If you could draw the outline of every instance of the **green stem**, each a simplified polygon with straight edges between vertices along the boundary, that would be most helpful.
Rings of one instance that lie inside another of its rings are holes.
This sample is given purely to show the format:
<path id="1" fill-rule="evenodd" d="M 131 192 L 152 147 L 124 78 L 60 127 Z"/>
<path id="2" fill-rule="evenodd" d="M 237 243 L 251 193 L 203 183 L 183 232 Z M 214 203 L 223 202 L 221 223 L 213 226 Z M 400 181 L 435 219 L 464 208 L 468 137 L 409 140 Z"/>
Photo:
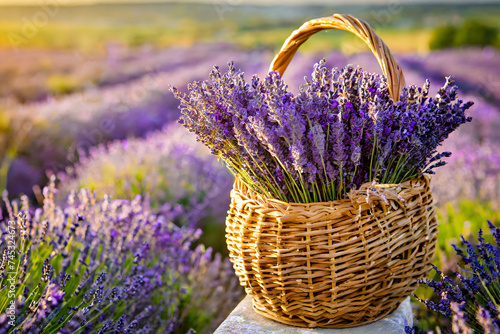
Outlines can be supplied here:
<path id="1" fill-rule="evenodd" d="M 371 181 L 373 181 L 372 177 L 373 161 L 374 158 L 376 145 L 377 137 L 376 133 L 375 132 L 373 145 L 372 152 L 370 162 L 369 179 Z"/>

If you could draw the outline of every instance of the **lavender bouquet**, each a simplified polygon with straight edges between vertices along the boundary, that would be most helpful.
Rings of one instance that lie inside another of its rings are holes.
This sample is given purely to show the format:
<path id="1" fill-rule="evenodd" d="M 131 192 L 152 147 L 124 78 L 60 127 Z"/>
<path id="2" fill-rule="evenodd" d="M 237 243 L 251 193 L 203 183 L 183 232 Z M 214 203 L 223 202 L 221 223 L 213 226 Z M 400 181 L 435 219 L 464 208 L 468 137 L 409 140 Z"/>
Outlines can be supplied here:
<path id="1" fill-rule="evenodd" d="M 399 101 L 395 102 L 391 97 L 385 77 L 365 72 L 359 67 L 347 66 L 342 69 L 329 69 L 323 60 L 315 65 L 311 78 L 306 78 L 297 95 L 292 94 L 278 72 L 271 71 L 263 81 L 254 75 L 249 83 L 245 81 L 244 74 L 229 62 L 229 70 L 224 74 L 215 66 L 207 81 L 191 83 L 186 95 L 175 88 L 171 89 L 180 104 L 182 115 L 179 122 L 191 132 L 217 156 L 222 159 L 233 173 L 238 176 L 252 189 L 267 197 L 289 202 L 303 203 L 343 199 L 351 189 L 357 189 L 364 183 L 398 184 L 427 172 L 433 174 L 433 169 L 445 164 L 444 158 L 450 156 L 451 152 L 438 152 L 437 147 L 460 125 L 470 121 L 464 112 L 474 103 L 457 99 L 457 90 L 452 77 L 448 77 L 445 84 L 434 97 L 429 97 L 429 80 L 421 87 L 411 86 L 403 89 Z"/>

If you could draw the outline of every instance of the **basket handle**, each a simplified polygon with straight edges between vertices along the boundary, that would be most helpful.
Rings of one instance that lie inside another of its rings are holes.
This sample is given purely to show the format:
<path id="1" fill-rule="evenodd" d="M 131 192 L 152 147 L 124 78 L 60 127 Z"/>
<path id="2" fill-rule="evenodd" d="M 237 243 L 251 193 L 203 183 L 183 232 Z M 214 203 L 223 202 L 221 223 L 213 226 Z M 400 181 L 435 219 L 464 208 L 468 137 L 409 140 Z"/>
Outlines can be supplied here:
<path id="1" fill-rule="evenodd" d="M 373 30 L 368 23 L 349 15 L 335 14 L 333 16 L 320 18 L 311 20 L 305 23 L 291 34 L 284 43 L 282 48 L 271 63 L 270 70 L 279 72 L 281 77 L 298 49 L 310 36 L 322 30 L 329 29 L 337 29 L 349 31 L 353 33 L 363 40 L 369 47 L 377 59 L 388 81 L 389 91 L 394 101 L 398 101 L 402 90 L 406 85 L 403 73 L 386 44 L 383 41 Z"/>

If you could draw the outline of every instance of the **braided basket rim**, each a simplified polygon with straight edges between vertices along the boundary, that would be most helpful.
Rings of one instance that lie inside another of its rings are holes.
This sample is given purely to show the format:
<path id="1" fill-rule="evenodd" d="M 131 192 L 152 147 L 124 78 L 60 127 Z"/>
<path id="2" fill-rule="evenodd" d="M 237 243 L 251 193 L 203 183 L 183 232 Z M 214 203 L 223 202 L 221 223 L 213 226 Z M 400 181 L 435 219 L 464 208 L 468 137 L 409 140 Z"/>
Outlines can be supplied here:
<path id="1" fill-rule="evenodd" d="M 362 192 L 366 193 L 367 189 L 377 189 L 384 195 L 391 194 L 397 196 L 394 192 L 395 190 L 397 194 L 397 189 L 414 189 L 413 184 L 423 182 L 430 185 L 432 178 L 430 175 L 422 174 L 417 177 L 407 180 L 398 184 L 382 184 L 371 182 L 365 182 L 357 189 L 351 189 L 349 193 L 345 194 L 349 197 L 347 198 L 330 201 L 312 202 L 302 203 L 304 202 L 287 202 L 274 198 L 267 197 L 264 195 L 253 189 L 242 179 L 238 176 L 235 176 L 235 181 L 230 196 L 233 197 L 233 193 L 237 193 L 241 196 L 251 199 L 256 200 L 264 206 L 267 204 L 273 204 L 281 206 L 294 207 L 327 206 L 332 207 L 339 204 L 352 203 L 354 198 L 362 196 Z M 404 196 L 401 197 L 405 200 Z"/>

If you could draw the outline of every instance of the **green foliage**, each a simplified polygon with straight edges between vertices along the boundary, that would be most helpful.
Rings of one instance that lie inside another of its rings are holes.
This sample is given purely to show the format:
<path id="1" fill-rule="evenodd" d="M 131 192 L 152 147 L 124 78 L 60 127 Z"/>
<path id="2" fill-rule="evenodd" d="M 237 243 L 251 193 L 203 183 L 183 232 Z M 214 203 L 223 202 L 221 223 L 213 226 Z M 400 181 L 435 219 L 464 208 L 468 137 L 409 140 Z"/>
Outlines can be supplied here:
<path id="1" fill-rule="evenodd" d="M 494 224 L 500 224 L 500 211 L 496 210 L 490 203 L 474 201 L 462 201 L 455 207 L 448 203 L 445 207 L 441 208 L 438 213 L 439 221 L 439 235 L 438 246 L 440 253 L 448 258 L 454 256 L 455 252 L 451 244 L 460 244 L 459 236 L 464 234 L 464 237 L 470 236 L 472 232 L 480 229 L 487 230 L 488 228 L 487 220 L 489 220 Z M 438 253 L 436 266 L 443 268 L 440 256 Z M 485 238 L 492 237 L 489 235 L 485 235 Z"/>
<path id="2" fill-rule="evenodd" d="M 55 95 L 69 94 L 81 88 L 81 83 L 73 77 L 64 75 L 53 75 L 47 79 L 47 85 L 51 93 Z"/>
<path id="3" fill-rule="evenodd" d="M 475 20 L 466 20 L 462 25 L 457 28 L 456 34 L 454 40 L 454 44 L 457 46 L 481 46 L 481 47 L 493 45 L 497 42 L 498 34 L 498 29 L 485 23 Z"/>
<path id="4" fill-rule="evenodd" d="M 463 22 L 461 25 L 457 26 L 448 25 L 437 28 L 432 32 L 429 42 L 429 47 L 431 50 L 455 47 L 472 46 L 478 46 L 482 47 L 489 46 L 496 46 L 498 41 L 498 29 L 488 24 L 475 20 L 471 19 Z"/>
<path id="5" fill-rule="evenodd" d="M 449 25 L 445 26 L 439 27 L 432 32 L 429 42 L 429 48 L 432 50 L 439 49 L 450 48 L 454 46 L 454 40 L 456 33 L 456 27 Z"/>

